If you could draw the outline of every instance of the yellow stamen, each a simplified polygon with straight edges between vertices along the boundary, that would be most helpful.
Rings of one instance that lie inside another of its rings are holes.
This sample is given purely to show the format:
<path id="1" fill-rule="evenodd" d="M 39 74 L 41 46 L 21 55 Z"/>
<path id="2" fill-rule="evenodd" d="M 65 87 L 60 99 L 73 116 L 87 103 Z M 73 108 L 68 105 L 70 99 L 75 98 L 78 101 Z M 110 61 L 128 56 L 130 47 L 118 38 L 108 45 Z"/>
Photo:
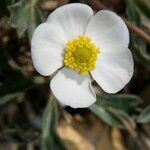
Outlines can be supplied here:
<path id="1" fill-rule="evenodd" d="M 64 65 L 69 68 L 73 69 L 81 73 L 82 74 L 87 74 L 89 70 L 90 71 L 95 69 L 96 62 L 98 54 L 100 51 L 100 49 L 93 43 L 92 42 L 90 38 L 86 36 L 80 35 L 78 37 L 68 41 L 66 45 L 66 49 L 64 59 Z"/>

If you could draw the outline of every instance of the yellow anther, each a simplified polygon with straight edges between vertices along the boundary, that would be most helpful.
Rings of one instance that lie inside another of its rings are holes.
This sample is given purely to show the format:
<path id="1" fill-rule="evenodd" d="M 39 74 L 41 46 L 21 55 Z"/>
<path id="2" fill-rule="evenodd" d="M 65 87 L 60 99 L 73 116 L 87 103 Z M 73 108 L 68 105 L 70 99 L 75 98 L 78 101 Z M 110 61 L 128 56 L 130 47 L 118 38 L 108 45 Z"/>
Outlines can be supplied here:
<path id="1" fill-rule="evenodd" d="M 95 69 L 96 59 L 97 61 L 98 54 L 100 51 L 100 49 L 93 43 L 92 42 L 90 38 L 82 35 L 78 36 L 78 37 L 68 41 L 66 45 L 66 49 L 64 57 L 64 65 L 69 68 L 73 69 L 81 73 L 82 74 L 87 74 L 89 70 L 90 71 Z"/>

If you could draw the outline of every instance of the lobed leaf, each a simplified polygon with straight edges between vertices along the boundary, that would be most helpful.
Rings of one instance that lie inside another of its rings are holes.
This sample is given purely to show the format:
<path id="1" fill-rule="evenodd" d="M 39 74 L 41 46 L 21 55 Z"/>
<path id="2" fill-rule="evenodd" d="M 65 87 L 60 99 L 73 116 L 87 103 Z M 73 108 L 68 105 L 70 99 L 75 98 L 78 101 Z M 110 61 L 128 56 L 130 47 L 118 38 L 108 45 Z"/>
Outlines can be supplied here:
<path id="1" fill-rule="evenodd" d="M 28 37 L 30 39 L 31 39 L 33 32 L 37 26 L 38 25 L 42 22 L 42 14 L 38 7 L 38 0 L 22 0 L 8 7 L 8 8 L 10 12 L 11 16 L 10 22 L 11 22 L 12 27 L 16 28 L 19 38 L 23 36 L 26 30 L 27 31 Z"/>

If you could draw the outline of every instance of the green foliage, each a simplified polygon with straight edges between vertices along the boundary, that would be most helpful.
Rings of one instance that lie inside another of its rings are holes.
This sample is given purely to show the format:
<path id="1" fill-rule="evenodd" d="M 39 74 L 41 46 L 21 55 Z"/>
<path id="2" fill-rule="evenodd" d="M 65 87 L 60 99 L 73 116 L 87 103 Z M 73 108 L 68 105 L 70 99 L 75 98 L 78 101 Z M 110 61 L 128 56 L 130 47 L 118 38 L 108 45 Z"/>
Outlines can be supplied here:
<path id="1" fill-rule="evenodd" d="M 135 120 L 137 117 L 139 113 L 139 110 L 135 107 L 142 103 L 142 101 L 139 97 L 131 95 L 115 95 L 109 96 L 110 95 L 106 96 L 98 96 L 96 103 L 89 108 L 99 117 L 105 122 L 112 126 L 123 127 L 124 125 L 124 120 L 127 120 L 134 129 L 135 127 Z"/>
<path id="2" fill-rule="evenodd" d="M 65 146 L 64 145 L 58 136 L 56 131 L 58 118 L 58 112 L 57 112 L 58 110 L 56 102 L 52 94 L 51 95 L 49 101 L 45 110 L 43 118 L 42 135 L 42 143 L 41 150 L 51 150 L 49 149 L 56 150 L 66 150 Z"/>
<path id="3" fill-rule="evenodd" d="M 127 15 L 130 17 L 128 14 L 129 11 L 129 15 L 130 14 L 132 18 L 136 19 L 137 24 L 138 22 L 137 23 L 138 20 L 141 21 L 137 18 L 139 18 L 138 15 L 137 10 L 138 10 L 143 13 L 143 15 L 150 19 L 150 5 L 149 0 L 125 0 L 127 5 Z"/>
<path id="4" fill-rule="evenodd" d="M 144 15 L 150 19 L 150 4 L 148 0 L 133 0 L 134 3 L 137 7 Z"/>
<path id="5" fill-rule="evenodd" d="M 138 25 L 142 22 L 141 21 L 140 16 L 135 7 L 134 3 L 130 0 L 126 0 L 126 13 L 128 17 L 128 19 L 132 21 L 134 23 Z"/>
<path id="6" fill-rule="evenodd" d="M 22 131 L 24 130 L 17 128 L 13 128 L 15 129 L 9 129 L 5 130 L 0 133 L 0 139 L 6 140 L 7 141 L 14 142 L 19 144 L 23 144 L 34 141 L 39 136 L 38 132 L 32 132 L 34 131 L 26 132 Z"/>
<path id="7" fill-rule="evenodd" d="M 114 114 L 112 113 L 108 110 L 102 106 L 95 104 L 93 104 L 90 108 L 91 111 L 95 113 L 98 117 L 101 117 L 99 118 L 103 120 L 103 121 L 111 126 L 113 126 L 122 127 L 123 125 L 122 121 Z"/>
<path id="8" fill-rule="evenodd" d="M 138 119 L 138 122 L 141 123 L 145 123 L 150 122 L 150 106 L 149 106 L 145 108 L 140 115 Z"/>
<path id="9" fill-rule="evenodd" d="M 8 92 L 8 93 L 3 96 L 0 96 L 0 105 L 2 105 L 15 98 L 22 94 L 21 92 L 11 93 Z"/>
<path id="10" fill-rule="evenodd" d="M 131 32 L 130 34 L 131 38 L 130 46 L 131 48 L 129 49 L 133 50 L 133 52 L 141 64 L 147 68 L 150 69 L 150 56 L 148 52 L 147 51 L 147 47 L 146 42 L 145 42 L 138 36 Z M 145 3 L 146 0 L 145 1 L 137 0 L 126 0 L 126 6 L 127 4 L 126 10 L 127 16 L 130 21 L 135 24 L 139 26 L 139 27 L 142 26 L 142 23 L 139 11 L 138 12 L 137 7 L 141 7 L 142 3 Z M 149 5 L 148 3 L 146 7 L 149 7 L 149 11 L 150 9 Z M 144 5 L 143 8 L 144 10 Z"/>
<path id="11" fill-rule="evenodd" d="M 150 121 L 150 106 L 141 111 L 138 107 L 143 101 L 137 96 L 125 94 L 126 95 L 115 95 L 97 96 L 97 102 L 90 107 L 90 110 L 106 123 L 112 126 L 121 127 L 125 127 L 125 123 L 128 122 L 128 124 L 134 128 L 136 127 L 136 120 L 139 123 L 146 123 Z M 36 102 L 36 103 L 40 100 L 35 97 L 44 97 L 41 91 L 46 82 L 42 77 L 38 76 L 34 76 L 29 73 L 25 74 L 22 68 L 13 67 L 10 64 L 11 56 L 7 57 L 7 53 L 9 53 L 5 47 L 7 47 L 6 44 L 3 48 L 3 44 L 0 40 L 0 106 L 4 107 L 7 105 L 3 105 L 21 95 L 26 93 L 30 89 L 38 85 L 42 85 L 42 87 L 38 87 L 40 96 L 36 96 L 31 94 Z M 41 133 L 35 131 L 31 131 L 27 132 L 22 129 L 9 127 L 9 123 L 2 118 L 0 113 L 0 118 L 4 124 L 8 124 L 8 130 L 6 126 L 5 128 L 0 134 L 0 139 L 8 141 L 15 142 L 19 144 L 34 142 L 37 138 L 41 137 L 42 141 L 41 146 L 41 150 L 48 150 L 52 149 L 57 150 L 66 150 L 65 146 L 59 137 L 57 133 L 58 110 L 56 102 L 52 94 L 43 115 L 42 130 L 42 135 L 38 135 Z M 4 14 L 8 16 L 7 5 L 10 13 L 10 20 L 12 27 L 16 28 L 17 32 L 19 38 L 23 36 L 26 32 L 29 39 L 31 39 L 33 32 L 38 25 L 42 22 L 43 18 L 40 10 L 38 6 L 39 0 L 21 0 L 14 4 L 13 5 L 11 0 L 1 0 L 0 5 L 0 18 Z M 141 13 L 145 16 L 150 19 L 150 6 L 148 0 L 126 0 L 126 14 L 129 20 L 137 26 L 139 27 L 143 26 L 141 18 Z M 145 66 L 146 68 L 150 68 L 150 56 L 147 49 L 147 43 L 143 41 L 140 37 L 131 32 L 131 42 L 130 46 L 139 62 Z M 26 102 L 22 102 L 26 105 L 32 109 L 32 105 L 36 108 L 35 103 L 30 102 L 29 98 Z M 20 39 L 13 44 L 19 46 Z M 10 51 L 16 52 L 15 49 L 10 49 Z M 7 38 L 7 31 L 4 36 Z M 0 34 L 0 38 L 4 38 L 1 36 Z M 35 115 L 35 109 L 33 114 Z M 17 117 L 20 115 L 18 113 Z M 28 45 L 28 43 L 25 44 Z M 43 108 L 40 109 L 43 110 Z M 38 111 L 39 114 L 39 108 Z"/>
<path id="12" fill-rule="evenodd" d="M 27 31 L 28 37 L 30 39 L 31 39 L 33 32 L 37 26 L 38 25 L 42 22 L 42 18 L 41 11 L 39 9 L 37 4 L 38 0 L 21 0 L 21 1 L 8 7 L 11 15 L 11 19 L 10 19 L 12 27 L 16 28 L 17 30 L 18 36 L 21 37 L 24 35 L 25 31 Z"/>

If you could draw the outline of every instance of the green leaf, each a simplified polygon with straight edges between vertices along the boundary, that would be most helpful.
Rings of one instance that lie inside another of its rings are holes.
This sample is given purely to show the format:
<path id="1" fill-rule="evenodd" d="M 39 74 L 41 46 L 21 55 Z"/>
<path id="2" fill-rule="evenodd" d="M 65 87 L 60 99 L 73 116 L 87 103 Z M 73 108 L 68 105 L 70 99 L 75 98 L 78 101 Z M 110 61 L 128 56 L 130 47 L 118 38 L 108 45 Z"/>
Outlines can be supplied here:
<path id="1" fill-rule="evenodd" d="M 143 40 L 133 33 L 131 33 L 131 40 L 130 44 L 131 46 L 131 50 L 133 50 L 133 52 L 137 59 L 138 62 L 139 60 L 141 64 L 145 66 L 145 67 L 149 69 L 150 67 L 150 56 L 146 49 L 147 48 L 146 44 Z M 141 26 L 141 22 L 140 13 L 137 8 L 136 3 L 135 4 L 134 0 L 126 0 L 126 13 L 129 20 L 133 23 L 139 26 L 139 27 Z M 149 5 L 148 3 L 147 6 Z"/>
<path id="2" fill-rule="evenodd" d="M 23 144 L 31 142 L 38 138 L 39 134 L 38 132 L 32 131 L 26 132 L 18 128 L 13 128 L 15 129 L 7 129 L 1 132 L 0 135 L 0 139 L 5 140 L 8 142 L 8 141 L 17 143 L 18 144 Z"/>
<path id="3" fill-rule="evenodd" d="M 146 17 L 150 19 L 150 3 L 148 1 L 144 0 L 133 0 L 137 7 Z"/>
<path id="4" fill-rule="evenodd" d="M 131 50 L 133 50 L 133 52 L 137 59 L 138 62 L 139 60 L 141 64 L 145 67 L 149 69 L 150 67 L 150 56 L 148 52 L 146 44 L 143 40 L 133 33 L 131 33 L 131 40 L 130 44 L 131 46 Z M 141 14 L 138 10 L 137 8 L 138 6 L 141 7 L 135 3 L 138 1 L 134 0 L 125 0 L 126 2 L 126 13 L 129 20 L 140 27 L 142 23 L 141 24 L 140 14 Z M 142 0 L 147 6 L 150 10 L 150 5 L 149 5 L 150 3 L 147 2 L 147 5 L 146 2 L 146 0 L 144 1 Z"/>
<path id="5" fill-rule="evenodd" d="M 126 13 L 129 20 L 138 25 L 140 25 L 141 21 L 140 16 L 135 7 L 134 3 L 130 0 L 126 0 Z"/>
<path id="6" fill-rule="evenodd" d="M 134 40 L 137 44 L 138 43 L 137 48 L 133 48 L 135 54 L 142 65 L 148 69 L 150 69 L 150 57 L 149 53 L 144 49 L 146 49 L 146 44 L 144 43 L 142 42 L 144 41 L 138 40 L 139 42 L 137 42 Z M 141 47 L 144 46 L 145 46 L 145 47 Z"/>
<path id="7" fill-rule="evenodd" d="M 38 7 L 37 2 L 38 4 L 38 0 L 21 0 L 21 1 L 15 4 L 8 7 L 9 10 L 11 15 L 11 19 L 10 19 L 12 27 L 16 28 L 17 30 L 18 36 L 21 37 L 24 35 L 24 34 L 26 30 L 29 38 L 30 39 L 31 39 L 33 32 L 37 26 L 38 25 L 42 22 L 42 17 L 41 12 Z"/>
<path id="8" fill-rule="evenodd" d="M 9 94 L 9 93 L 5 95 L 0 97 L 0 105 L 2 105 L 15 98 L 20 95 L 21 95 L 21 92 L 17 92 L 19 93 L 13 93 Z"/>
<path id="9" fill-rule="evenodd" d="M 141 123 L 146 123 L 150 122 L 150 106 L 146 107 L 140 115 L 137 121 Z"/>
<path id="10" fill-rule="evenodd" d="M 139 110 L 135 107 L 142 103 L 142 100 L 138 97 L 133 95 L 129 95 L 125 94 L 127 95 L 114 95 L 98 96 L 97 99 L 96 103 L 90 107 L 91 110 L 105 122 L 109 124 L 109 125 L 116 126 L 120 127 L 123 126 L 123 121 L 125 121 L 121 119 L 125 118 L 129 121 L 131 126 L 134 127 L 136 126 L 135 123 L 134 119 L 140 114 Z"/>
<path id="11" fill-rule="evenodd" d="M 98 98 L 97 103 L 101 102 L 100 103 L 102 102 L 100 101 L 104 102 L 103 104 L 108 106 L 109 105 L 110 105 L 116 108 L 122 109 L 126 109 L 127 107 L 131 107 L 136 106 L 142 103 L 142 99 L 137 96 L 133 95 L 125 94 L 121 95 L 122 94 L 118 95 L 114 95 L 98 96 L 97 100 Z"/>
<path id="12" fill-rule="evenodd" d="M 103 96 L 99 96 L 97 102 L 98 103 L 102 103 L 100 104 L 104 106 L 108 108 L 106 109 L 112 108 L 118 111 L 118 113 L 121 113 L 119 114 L 126 116 L 124 117 L 129 117 L 128 119 L 130 120 L 130 116 L 131 117 L 134 117 L 139 115 L 139 110 L 135 107 L 142 103 L 142 99 L 137 96 L 133 95 L 125 94 L 123 95 L 115 95 Z"/>
<path id="13" fill-rule="evenodd" d="M 51 93 L 50 99 L 45 110 L 43 118 L 42 131 L 42 144 L 41 149 L 44 150 L 48 150 L 52 149 L 57 150 L 66 150 L 66 149 L 63 143 L 59 137 L 58 136 L 56 131 L 58 118 L 57 105 L 55 101 L 54 97 Z"/>
<path id="14" fill-rule="evenodd" d="M 122 127 L 123 125 L 122 121 L 114 114 L 110 112 L 110 111 L 103 107 L 99 105 L 95 104 L 93 104 L 90 108 L 91 111 L 95 113 L 98 117 L 100 117 L 103 121 L 111 126 L 113 126 Z"/>

